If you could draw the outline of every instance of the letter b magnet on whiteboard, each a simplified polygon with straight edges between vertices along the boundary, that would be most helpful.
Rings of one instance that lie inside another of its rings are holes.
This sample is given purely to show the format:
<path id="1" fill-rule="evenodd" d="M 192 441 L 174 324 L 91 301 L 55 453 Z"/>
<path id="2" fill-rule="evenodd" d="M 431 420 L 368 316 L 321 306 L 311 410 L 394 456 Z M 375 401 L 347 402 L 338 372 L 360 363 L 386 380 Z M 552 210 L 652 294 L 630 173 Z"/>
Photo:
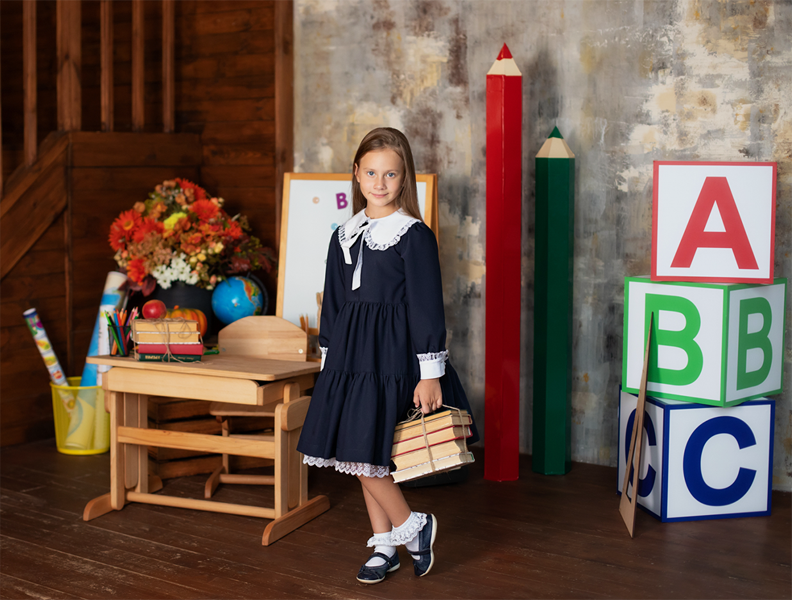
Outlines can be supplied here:
<path id="1" fill-rule="evenodd" d="M 656 281 L 671 281 L 768 284 L 773 282 L 775 206 L 777 163 L 683 162 L 654 161 L 654 176 L 652 263 L 651 280 Z"/>

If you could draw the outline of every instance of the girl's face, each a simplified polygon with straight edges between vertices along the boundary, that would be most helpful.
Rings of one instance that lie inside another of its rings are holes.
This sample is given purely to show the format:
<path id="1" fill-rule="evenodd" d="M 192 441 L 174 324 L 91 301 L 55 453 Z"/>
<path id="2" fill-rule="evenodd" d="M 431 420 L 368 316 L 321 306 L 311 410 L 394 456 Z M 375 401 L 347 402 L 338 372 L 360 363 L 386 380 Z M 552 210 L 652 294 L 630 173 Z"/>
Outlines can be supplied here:
<path id="1" fill-rule="evenodd" d="M 400 194 L 405 174 L 402 160 L 392 149 L 387 148 L 369 152 L 363 156 L 359 164 L 354 165 L 354 172 L 362 193 L 367 201 L 366 213 L 369 218 L 379 218 L 387 216 L 399 209 L 395 201 Z"/>

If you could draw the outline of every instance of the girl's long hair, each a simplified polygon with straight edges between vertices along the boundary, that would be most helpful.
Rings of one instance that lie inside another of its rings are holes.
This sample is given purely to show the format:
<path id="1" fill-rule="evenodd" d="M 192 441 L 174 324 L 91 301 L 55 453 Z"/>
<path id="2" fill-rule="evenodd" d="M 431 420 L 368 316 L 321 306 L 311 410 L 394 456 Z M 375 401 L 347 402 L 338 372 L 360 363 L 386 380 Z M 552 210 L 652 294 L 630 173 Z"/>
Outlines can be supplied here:
<path id="1" fill-rule="evenodd" d="M 409 143 L 404 134 L 396 129 L 388 127 L 381 127 L 370 131 L 361 142 L 354 158 L 354 165 L 359 166 L 362 159 L 368 152 L 386 149 L 391 149 L 401 158 L 405 171 L 401 190 L 395 201 L 397 206 L 413 217 L 423 221 L 418 204 L 417 188 L 414 161 Z M 353 171 L 352 182 L 353 209 L 354 215 L 366 208 L 367 202 Z"/>

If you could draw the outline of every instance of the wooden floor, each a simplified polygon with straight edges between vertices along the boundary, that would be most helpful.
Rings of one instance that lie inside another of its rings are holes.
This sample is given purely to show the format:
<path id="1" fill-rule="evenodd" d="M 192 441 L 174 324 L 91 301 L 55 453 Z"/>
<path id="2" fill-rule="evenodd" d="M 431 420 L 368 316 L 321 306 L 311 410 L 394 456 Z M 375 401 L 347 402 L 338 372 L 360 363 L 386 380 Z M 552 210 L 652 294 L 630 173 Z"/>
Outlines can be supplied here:
<path id="1" fill-rule="evenodd" d="M 356 583 L 355 574 L 368 554 L 364 544 L 370 534 L 359 484 L 353 478 L 325 470 L 312 469 L 311 492 L 330 496 L 331 510 L 269 547 L 259 545 L 266 520 L 135 504 L 87 523 L 80 519 L 85 502 L 109 490 L 109 456 L 74 457 L 58 454 L 50 441 L 3 449 L 0 455 L 0 598 L 214 598 L 789 598 L 792 588 L 790 494 L 774 493 L 772 517 L 662 524 L 639 510 L 636 539 L 630 539 L 618 512 L 614 468 L 577 464 L 566 477 L 546 477 L 531 473 L 529 457 L 523 457 L 520 481 L 507 483 L 484 482 L 481 451 L 467 483 L 404 491 L 413 509 L 434 512 L 439 521 L 435 567 L 428 577 L 415 578 L 410 559 L 401 548 L 402 568 L 376 587 Z M 228 502 L 271 501 L 271 490 L 258 487 L 224 486 L 215 497 Z M 166 481 L 165 493 L 201 497 L 203 476 Z"/>

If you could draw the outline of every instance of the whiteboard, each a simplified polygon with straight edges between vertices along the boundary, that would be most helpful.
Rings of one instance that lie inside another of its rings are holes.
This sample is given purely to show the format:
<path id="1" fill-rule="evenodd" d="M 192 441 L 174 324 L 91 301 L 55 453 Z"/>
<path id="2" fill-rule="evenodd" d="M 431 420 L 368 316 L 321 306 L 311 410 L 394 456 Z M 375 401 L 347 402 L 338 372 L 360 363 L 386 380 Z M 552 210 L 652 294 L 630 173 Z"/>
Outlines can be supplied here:
<path id="1" fill-rule="evenodd" d="M 327 253 L 331 237 L 337 228 L 353 216 L 351 174 L 340 174 L 285 173 L 284 177 L 278 272 L 278 289 L 276 315 L 300 326 L 300 316 L 308 316 L 309 327 L 316 328 L 318 311 L 317 294 L 323 292 Z M 437 235 L 437 196 L 436 175 L 416 175 L 419 207 L 425 222 Z"/>

